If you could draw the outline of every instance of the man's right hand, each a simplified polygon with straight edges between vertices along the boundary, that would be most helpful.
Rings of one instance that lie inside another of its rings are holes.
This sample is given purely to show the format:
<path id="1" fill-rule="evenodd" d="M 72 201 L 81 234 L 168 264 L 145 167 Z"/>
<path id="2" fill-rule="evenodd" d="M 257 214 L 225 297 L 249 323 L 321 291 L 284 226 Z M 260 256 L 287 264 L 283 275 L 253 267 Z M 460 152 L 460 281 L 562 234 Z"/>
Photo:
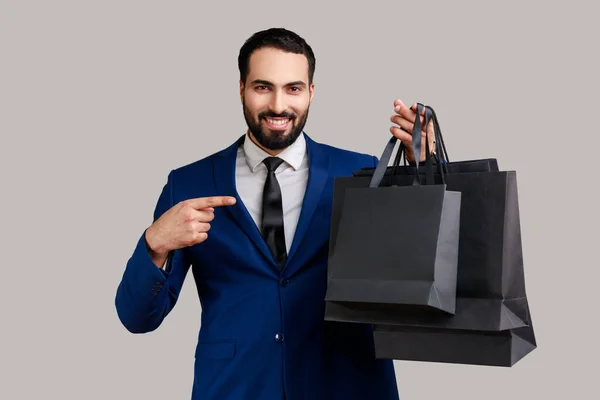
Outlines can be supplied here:
<path id="1" fill-rule="evenodd" d="M 216 196 L 214 197 L 195 198 L 182 201 L 172 207 L 157 219 L 146 231 L 145 238 L 152 256 L 153 261 L 161 268 L 170 251 L 200 243 L 207 239 L 210 228 L 210 223 L 214 218 L 214 207 L 235 205 L 236 198 L 228 196 Z"/>

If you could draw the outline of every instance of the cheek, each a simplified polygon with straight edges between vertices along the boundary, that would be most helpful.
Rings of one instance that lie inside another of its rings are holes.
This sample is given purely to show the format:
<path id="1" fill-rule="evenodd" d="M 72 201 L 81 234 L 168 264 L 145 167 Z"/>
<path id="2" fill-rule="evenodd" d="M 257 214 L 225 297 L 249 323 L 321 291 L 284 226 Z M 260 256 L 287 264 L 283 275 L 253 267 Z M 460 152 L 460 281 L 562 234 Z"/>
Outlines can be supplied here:
<path id="1" fill-rule="evenodd" d="M 267 104 L 264 99 L 263 100 L 260 96 L 246 95 L 245 98 L 245 102 L 246 106 L 254 116 L 263 111 L 264 111 L 267 106 Z"/>
<path id="2" fill-rule="evenodd" d="M 290 100 L 289 106 L 292 108 L 295 113 L 299 115 L 303 115 L 307 110 L 310 104 L 310 98 L 307 94 L 307 96 L 298 96 Z"/>
<path id="3" fill-rule="evenodd" d="M 297 117 L 301 117 L 306 114 L 308 108 L 307 107 L 305 104 L 300 104 L 302 105 L 295 106 L 291 108 L 291 109 Z"/>

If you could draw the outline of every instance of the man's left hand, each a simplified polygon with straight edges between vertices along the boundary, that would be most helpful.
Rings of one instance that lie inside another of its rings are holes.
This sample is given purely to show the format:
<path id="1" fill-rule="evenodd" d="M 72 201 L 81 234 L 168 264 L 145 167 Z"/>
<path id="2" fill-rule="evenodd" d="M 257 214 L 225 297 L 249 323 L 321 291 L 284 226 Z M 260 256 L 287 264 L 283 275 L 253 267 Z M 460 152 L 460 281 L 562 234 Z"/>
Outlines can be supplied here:
<path id="1" fill-rule="evenodd" d="M 391 126 L 390 131 L 393 135 L 403 142 L 406 147 L 406 160 L 414 163 L 415 159 L 412 148 L 412 133 L 417 111 L 417 103 L 413 104 L 409 109 L 399 98 L 394 101 L 394 109 L 396 113 L 391 116 L 390 120 L 400 126 Z M 427 134 L 429 137 L 429 145 L 430 153 L 432 153 L 434 149 L 434 132 L 433 121 L 430 119 L 427 129 Z M 422 141 L 420 161 L 425 161 L 426 148 L 425 143 L 426 134 L 425 129 L 421 131 Z M 424 129 L 424 109 L 420 119 L 422 128 Z"/>

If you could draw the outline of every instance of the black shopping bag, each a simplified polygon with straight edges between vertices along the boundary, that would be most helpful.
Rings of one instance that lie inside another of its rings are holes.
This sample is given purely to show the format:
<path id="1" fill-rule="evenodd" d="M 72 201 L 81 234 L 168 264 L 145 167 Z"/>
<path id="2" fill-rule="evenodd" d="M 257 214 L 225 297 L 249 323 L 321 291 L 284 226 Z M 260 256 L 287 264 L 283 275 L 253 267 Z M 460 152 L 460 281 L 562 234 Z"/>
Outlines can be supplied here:
<path id="1" fill-rule="evenodd" d="M 421 184 L 418 162 L 413 175 L 405 175 L 412 181 L 409 186 L 378 187 L 397 141 L 392 137 L 373 176 L 366 185 L 350 185 L 343 192 L 335 191 L 333 202 L 333 209 L 336 216 L 331 227 L 326 302 L 343 302 L 399 305 L 410 309 L 417 308 L 451 314 L 455 312 L 458 246 L 460 219 L 460 192 L 447 190 L 445 183 Z M 420 154 L 420 141 L 413 139 L 413 152 Z M 433 168 L 429 156 L 424 168 Z M 421 128 L 417 124 L 415 131 L 420 139 Z M 430 119 L 427 114 L 425 124 Z"/>
<path id="2" fill-rule="evenodd" d="M 456 307 L 454 316 L 411 311 L 391 305 L 375 307 L 370 304 L 326 303 L 326 318 L 341 321 L 375 324 L 374 337 L 377 358 L 501 366 L 511 366 L 537 347 L 527 299 L 525 285 L 516 175 L 515 171 L 486 171 L 480 172 L 436 174 L 433 181 L 445 181 L 447 189 L 461 192 L 461 207 Z M 337 182 L 336 189 L 342 192 L 349 186 L 360 187 L 368 185 L 371 179 L 368 172 L 362 170 L 353 179 L 345 178 Z M 391 175 L 387 181 L 391 184 L 404 186 L 413 184 L 409 175 L 400 173 Z"/>

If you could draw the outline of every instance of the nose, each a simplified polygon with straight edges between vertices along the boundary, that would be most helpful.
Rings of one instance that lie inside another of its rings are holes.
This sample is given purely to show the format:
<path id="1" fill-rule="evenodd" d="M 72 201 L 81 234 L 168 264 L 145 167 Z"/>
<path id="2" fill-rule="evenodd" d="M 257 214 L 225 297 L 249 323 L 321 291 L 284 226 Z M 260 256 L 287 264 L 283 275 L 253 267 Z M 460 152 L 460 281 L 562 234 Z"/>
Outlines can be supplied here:
<path id="1" fill-rule="evenodd" d="M 274 91 L 271 100 L 270 105 L 270 109 L 273 113 L 278 114 L 280 114 L 284 112 L 287 108 L 287 106 L 285 102 L 285 98 L 284 94 L 278 91 Z"/>

